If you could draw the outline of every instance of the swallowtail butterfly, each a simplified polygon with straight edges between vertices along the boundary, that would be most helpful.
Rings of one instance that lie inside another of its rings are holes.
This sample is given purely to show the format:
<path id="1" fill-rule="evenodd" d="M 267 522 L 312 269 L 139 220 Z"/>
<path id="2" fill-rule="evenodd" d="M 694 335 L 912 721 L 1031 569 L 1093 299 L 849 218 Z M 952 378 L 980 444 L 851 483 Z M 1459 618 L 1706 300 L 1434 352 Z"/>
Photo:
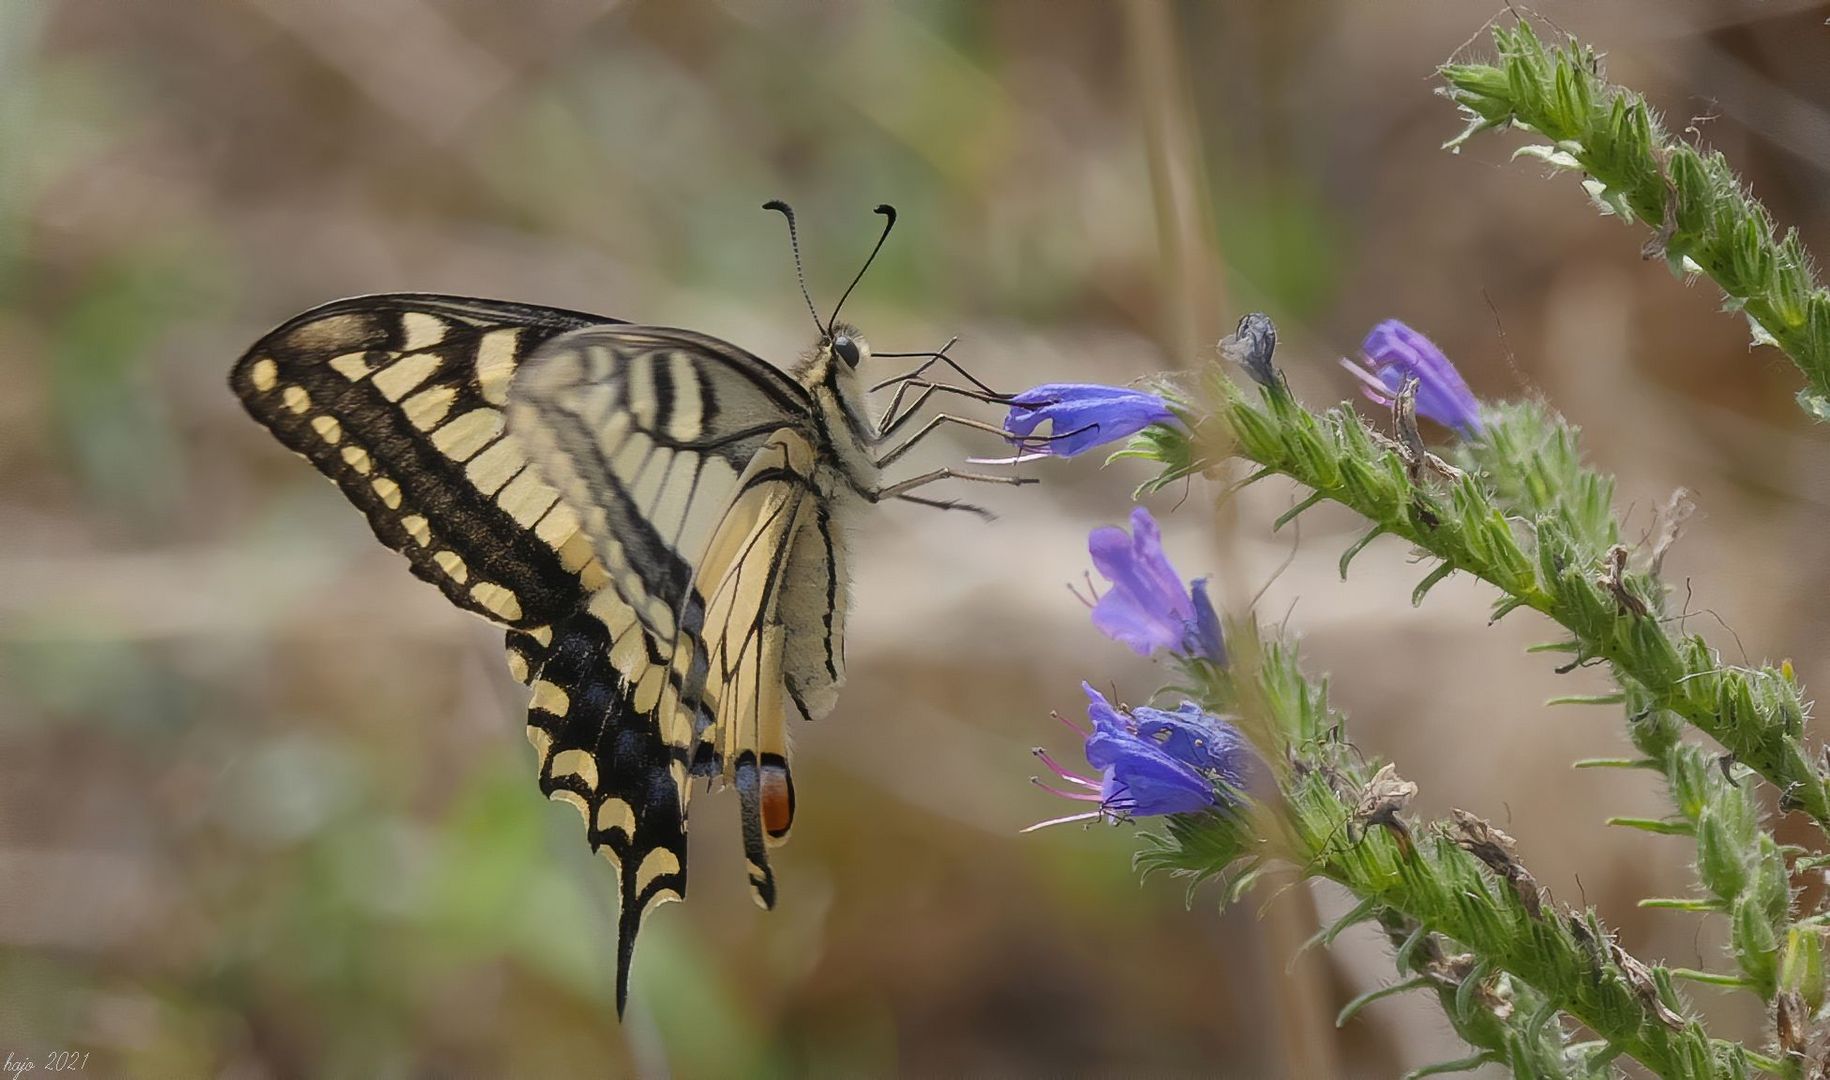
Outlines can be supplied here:
<path id="1" fill-rule="evenodd" d="M 873 354 L 856 328 L 813 314 L 821 335 L 790 375 L 736 346 L 704 334 L 519 303 L 426 294 L 386 294 L 334 301 L 294 317 L 259 339 L 234 366 L 229 385 L 255 419 L 334 482 L 365 515 L 376 536 L 454 603 L 505 629 L 509 670 L 532 691 L 525 732 L 537 752 L 540 790 L 582 814 L 589 844 L 617 869 L 620 897 L 617 1004 L 623 1010 L 635 940 L 647 911 L 685 895 L 687 806 L 693 778 L 720 778 L 737 788 L 750 888 L 765 909 L 777 896 L 768 850 L 787 839 L 796 809 L 785 721 L 789 704 L 810 720 L 829 714 L 844 680 L 848 521 L 865 506 L 895 497 L 949 508 L 963 505 L 907 494 L 944 477 L 1024 483 L 944 469 L 884 485 L 878 471 L 943 421 L 983 426 L 943 413 L 894 448 L 887 445 L 932 392 L 978 393 L 921 378 L 939 353 L 927 365 L 879 385 L 901 384 L 888 412 L 874 419 L 859 372 Z M 880 207 L 887 221 L 872 258 L 894 225 L 894 209 Z"/>

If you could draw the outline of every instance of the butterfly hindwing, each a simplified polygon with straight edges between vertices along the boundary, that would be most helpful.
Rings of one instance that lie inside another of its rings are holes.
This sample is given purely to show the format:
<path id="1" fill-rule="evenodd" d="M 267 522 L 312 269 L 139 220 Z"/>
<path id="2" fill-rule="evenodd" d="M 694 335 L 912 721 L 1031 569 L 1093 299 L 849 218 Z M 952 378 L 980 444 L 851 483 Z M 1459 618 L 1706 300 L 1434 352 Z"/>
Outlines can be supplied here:
<path id="1" fill-rule="evenodd" d="M 600 316 L 528 305 L 419 294 L 391 294 L 336 301 L 303 313 L 263 337 L 235 364 L 229 383 L 251 414 L 334 482 L 364 512 L 379 540 L 407 557 L 417 575 L 439 587 L 453 603 L 507 626 L 532 628 L 548 624 L 577 609 L 607 579 L 577 518 L 506 433 L 502 411 L 515 370 L 539 345 L 569 330 L 615 322 Z"/>
<path id="2" fill-rule="evenodd" d="M 509 396 L 508 427 L 539 459 L 544 475 L 580 513 L 618 592 L 662 647 L 673 641 L 692 601 L 689 587 L 698 558 L 735 491 L 738 477 L 772 434 L 781 428 L 810 423 L 812 403 L 804 390 L 772 366 L 724 342 L 688 331 L 640 326 L 600 326 L 565 334 L 546 343 L 516 376 Z"/>
<path id="3" fill-rule="evenodd" d="M 831 506 L 819 501 L 792 539 L 781 604 L 781 620 L 785 627 L 784 676 L 785 687 L 806 719 L 823 719 L 835 707 L 839 690 L 845 680 L 844 651 L 845 620 L 849 605 L 849 583 L 844 535 L 832 515 Z"/>
<path id="4" fill-rule="evenodd" d="M 703 683 L 686 703 L 691 709 L 708 709 L 716 722 L 701 735 L 738 791 L 750 881 L 757 903 L 772 907 L 776 892 L 766 849 L 786 840 L 792 824 L 794 801 L 785 723 L 784 664 L 790 629 L 783 623 L 783 601 L 796 543 L 816 526 L 822 505 L 814 489 L 814 449 L 808 439 L 790 428 L 774 433 L 749 464 L 699 563 L 692 590 L 704 620 L 683 627 L 683 636 L 702 657 Z"/>
<path id="5" fill-rule="evenodd" d="M 652 713 L 637 707 L 640 672 L 634 681 L 605 661 L 616 647 L 615 634 L 594 612 L 581 612 L 557 626 L 542 665 L 532 678 L 527 731 L 539 759 L 539 783 L 547 797 L 573 805 L 583 817 L 590 846 L 616 868 L 620 897 L 617 991 L 619 1013 L 626 1003 L 630 967 L 639 930 L 648 912 L 661 903 L 684 898 L 686 883 L 686 810 L 688 763 L 685 751 L 664 741 Z"/>

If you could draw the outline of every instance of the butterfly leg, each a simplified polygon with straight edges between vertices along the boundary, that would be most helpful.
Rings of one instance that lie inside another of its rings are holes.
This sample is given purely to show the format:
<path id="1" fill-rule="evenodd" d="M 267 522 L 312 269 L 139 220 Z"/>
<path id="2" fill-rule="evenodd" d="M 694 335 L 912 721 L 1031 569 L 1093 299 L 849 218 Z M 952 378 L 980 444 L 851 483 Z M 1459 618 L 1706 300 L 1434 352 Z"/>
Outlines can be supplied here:
<path id="1" fill-rule="evenodd" d="M 932 418 L 922 427 L 900 444 L 887 452 L 875 462 L 880 467 L 888 466 L 906 454 L 941 425 L 945 423 L 950 423 L 975 430 L 988 432 L 1009 440 L 1010 434 L 1001 428 L 986 422 L 943 413 Z"/>
<path id="2" fill-rule="evenodd" d="M 881 427 L 885 431 L 894 429 L 908 416 L 913 414 L 931 396 L 932 390 L 925 390 L 904 410 L 902 406 L 907 392 L 912 384 L 918 380 L 912 375 L 898 386 L 882 416 Z"/>
<path id="3" fill-rule="evenodd" d="M 1039 445 L 1081 434 L 1096 425 L 1089 425 L 1064 432 L 1054 432 L 1048 435 L 1032 435 L 1018 436 L 1008 430 L 985 422 L 948 414 L 936 416 L 877 463 L 881 466 L 896 460 L 942 423 L 952 423 L 998 435 L 1018 446 L 1020 460 L 1023 455 L 1040 452 L 1046 454 L 1046 448 Z M 968 389 L 951 385 L 910 382 L 899 389 L 872 444 L 881 445 L 916 416 L 920 408 L 934 392 L 947 392 L 988 403 L 1003 404 L 1004 398 L 982 395 Z M 895 408 L 903 390 L 911 386 L 921 386 L 922 390 L 915 400 L 898 414 Z M 1007 464 L 1013 462 L 999 460 L 984 463 Z"/>
<path id="4" fill-rule="evenodd" d="M 963 472 L 948 468 L 942 468 L 877 489 L 864 491 L 864 496 L 874 503 L 890 498 L 904 497 L 906 492 L 945 479 L 955 479 L 1018 486 L 1039 483 L 1039 479 L 1034 477 L 1000 476 Z"/>
<path id="5" fill-rule="evenodd" d="M 982 392 L 999 397 L 1008 397 L 995 391 L 947 354 L 958 339 L 957 335 L 939 350 L 931 353 L 873 353 L 874 357 L 878 358 L 922 356 L 926 358 L 923 363 L 911 371 L 883 380 L 868 389 L 873 392 L 898 383 L 920 378 L 937 363 L 944 363 Z"/>
<path id="6" fill-rule="evenodd" d="M 878 441 L 886 439 L 916 415 L 923 404 L 936 392 L 945 392 L 992 404 L 1004 405 L 1005 399 L 1000 396 L 983 394 L 963 387 L 915 380 L 903 383 L 892 397 L 889 407 L 885 410 L 881 427 L 877 436 Z M 921 392 L 904 408 L 900 408 L 904 394 L 911 388 L 917 388 Z"/>
<path id="7" fill-rule="evenodd" d="M 958 510 L 974 514 L 988 522 L 997 520 L 996 514 L 980 506 L 955 500 L 930 499 L 914 495 L 903 494 L 895 496 L 898 500 L 945 510 Z"/>

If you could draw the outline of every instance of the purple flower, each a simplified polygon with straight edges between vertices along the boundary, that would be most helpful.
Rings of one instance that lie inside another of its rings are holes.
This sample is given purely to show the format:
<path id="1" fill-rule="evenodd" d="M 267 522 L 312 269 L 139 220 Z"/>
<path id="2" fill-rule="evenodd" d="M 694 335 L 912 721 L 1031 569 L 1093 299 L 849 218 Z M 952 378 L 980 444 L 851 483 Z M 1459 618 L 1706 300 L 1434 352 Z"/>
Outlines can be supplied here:
<path id="1" fill-rule="evenodd" d="M 1482 433 L 1478 402 L 1448 358 L 1431 341 L 1398 319 L 1388 319 L 1375 326 L 1362 344 L 1364 365 L 1343 358 L 1342 365 L 1363 382 L 1367 398 L 1386 406 L 1409 378 L 1418 380 L 1416 412 L 1468 438 Z"/>
<path id="2" fill-rule="evenodd" d="M 1087 543 L 1094 565 L 1113 586 L 1093 604 L 1092 619 L 1099 631 L 1146 656 L 1163 649 L 1217 663 L 1225 663 L 1225 650 L 1218 619 L 1202 579 L 1186 587 L 1163 551 L 1159 527 L 1147 510 L 1137 506 L 1131 514 L 1132 534 L 1112 525 L 1093 530 Z"/>
<path id="3" fill-rule="evenodd" d="M 1037 779 L 1038 787 L 1065 798 L 1098 804 L 1095 809 L 1031 825 L 1026 831 L 1071 821 L 1120 820 L 1143 816 L 1197 812 L 1219 805 L 1232 805 L 1250 779 L 1252 757 L 1246 741 L 1230 723 L 1186 702 L 1172 712 L 1144 707 L 1123 711 L 1114 707 L 1097 691 L 1083 682 L 1093 731 L 1082 731 L 1086 760 L 1102 774 L 1096 779 L 1070 772 L 1039 747 L 1034 753 L 1056 776 L 1074 788 L 1068 791 Z"/>
<path id="4" fill-rule="evenodd" d="M 1025 454 L 1071 457 L 1095 447 L 1127 437 L 1155 423 L 1165 423 L 1175 418 L 1162 397 L 1144 391 L 1092 384 L 1045 384 L 1022 392 L 1009 399 L 1010 410 L 1003 427 Z M 1043 422 L 1051 424 L 1049 436 L 1032 435 Z"/>
<path id="5" fill-rule="evenodd" d="M 1182 650 L 1184 654 L 1204 658 L 1216 664 L 1225 665 L 1226 653 L 1222 631 L 1217 613 L 1208 595 L 1206 577 L 1191 582 L 1191 595 L 1195 616 L 1185 637 Z"/>

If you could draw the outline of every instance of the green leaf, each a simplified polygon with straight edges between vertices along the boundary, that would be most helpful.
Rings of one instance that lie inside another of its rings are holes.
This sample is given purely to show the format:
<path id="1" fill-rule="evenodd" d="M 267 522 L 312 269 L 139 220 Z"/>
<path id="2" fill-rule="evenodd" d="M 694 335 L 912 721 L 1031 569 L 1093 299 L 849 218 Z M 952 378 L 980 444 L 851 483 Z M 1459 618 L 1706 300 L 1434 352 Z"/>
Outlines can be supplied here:
<path id="1" fill-rule="evenodd" d="M 1711 972 L 1682 967 L 1675 967 L 1667 969 L 1672 977 L 1702 984 L 1739 989 L 1747 989 L 1751 985 L 1744 977 L 1728 974 Z"/>
<path id="2" fill-rule="evenodd" d="M 1338 1012 L 1335 1023 L 1337 1028 L 1344 1027 L 1349 1020 L 1366 1006 L 1378 1000 L 1431 985 L 1425 976 L 1416 976 L 1401 982 L 1362 993 L 1351 1000 Z"/>
<path id="3" fill-rule="evenodd" d="M 1617 693 L 1590 695 L 1567 695 L 1548 698 L 1545 702 L 1545 706 L 1572 705 L 1606 705 L 1610 706 L 1621 704 L 1625 699 L 1624 693 Z"/>
<path id="4" fill-rule="evenodd" d="M 1340 558 L 1338 565 L 1341 580 L 1346 581 L 1349 565 L 1353 559 L 1373 541 L 1386 532 L 1384 525 L 1377 525 L 1359 538 L 1344 551 Z"/>
<path id="5" fill-rule="evenodd" d="M 1606 818 L 1606 825 L 1632 828 L 1651 833 L 1667 835 L 1693 835 L 1694 829 L 1690 822 L 1620 816 Z"/>
<path id="6" fill-rule="evenodd" d="M 1644 898 L 1636 903 L 1639 908 L 1653 910 L 1675 910 L 1702 913 L 1718 913 L 1726 910 L 1726 906 L 1722 901 L 1714 899 L 1682 898 Z"/>
<path id="7" fill-rule="evenodd" d="M 1455 568 L 1453 564 L 1444 562 L 1423 579 L 1413 590 L 1411 596 L 1411 602 L 1414 608 L 1420 606 L 1427 593 L 1437 584 L 1451 574 Z"/>
<path id="8" fill-rule="evenodd" d="M 1280 516 L 1273 522 L 1272 533 L 1279 531 L 1283 526 L 1296 518 L 1303 512 L 1320 502 L 1325 498 L 1324 494 L 1318 491 L 1313 493 Z"/>
<path id="9" fill-rule="evenodd" d="M 1376 917 L 1380 906 L 1376 898 L 1370 896 L 1361 899 L 1355 907 L 1330 925 L 1319 930 L 1306 941 L 1297 951 L 1298 956 L 1316 947 L 1330 947 L 1339 934 L 1353 926 L 1358 925 Z"/>
<path id="10" fill-rule="evenodd" d="M 1488 624 L 1492 625 L 1497 623 L 1515 610 L 1530 606 L 1529 601 L 1522 597 L 1512 596 L 1502 596 L 1494 605 L 1488 619 Z"/>

